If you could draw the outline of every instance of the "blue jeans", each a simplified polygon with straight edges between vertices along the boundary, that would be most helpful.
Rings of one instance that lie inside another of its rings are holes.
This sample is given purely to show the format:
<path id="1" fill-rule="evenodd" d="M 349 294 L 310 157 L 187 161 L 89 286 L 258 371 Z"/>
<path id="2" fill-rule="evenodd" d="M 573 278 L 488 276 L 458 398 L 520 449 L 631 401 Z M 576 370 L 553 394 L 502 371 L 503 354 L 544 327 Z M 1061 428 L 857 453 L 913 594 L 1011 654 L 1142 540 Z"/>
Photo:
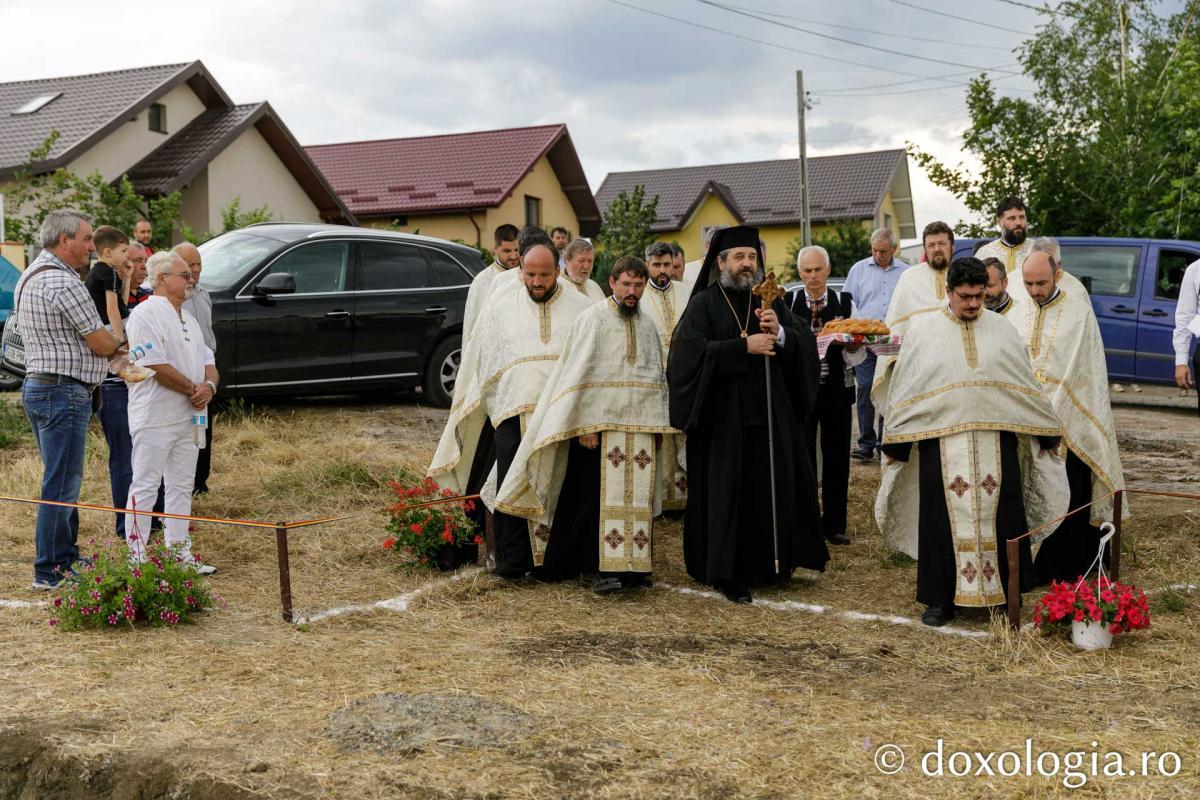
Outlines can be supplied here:
<path id="1" fill-rule="evenodd" d="M 880 447 L 881 436 L 877 434 L 875 426 L 875 409 L 871 401 L 871 388 L 874 380 L 877 358 L 875 354 L 868 351 L 863 362 L 854 368 L 857 388 L 856 399 L 856 406 L 859 430 L 858 446 L 860 450 L 873 451 Z"/>
<path id="2" fill-rule="evenodd" d="M 73 383 L 49 384 L 30 378 L 24 382 L 22 396 L 25 413 L 30 423 L 44 467 L 41 499 L 74 503 L 78 501 L 82 482 L 86 435 L 92 411 L 90 394 L 81 384 Z M 61 579 L 66 571 L 80 556 L 77 545 L 78 525 L 78 509 L 43 505 L 38 507 L 36 525 L 36 555 L 34 565 L 34 579 L 53 583 Z"/>
<path id="3" fill-rule="evenodd" d="M 105 381 L 101 386 L 102 405 L 98 415 L 109 450 L 108 464 L 113 507 L 125 509 L 132 477 L 132 442 L 128 422 L 128 388 L 124 381 L 116 382 Z M 125 539 L 125 514 L 116 514 L 115 532 L 118 538 Z"/>

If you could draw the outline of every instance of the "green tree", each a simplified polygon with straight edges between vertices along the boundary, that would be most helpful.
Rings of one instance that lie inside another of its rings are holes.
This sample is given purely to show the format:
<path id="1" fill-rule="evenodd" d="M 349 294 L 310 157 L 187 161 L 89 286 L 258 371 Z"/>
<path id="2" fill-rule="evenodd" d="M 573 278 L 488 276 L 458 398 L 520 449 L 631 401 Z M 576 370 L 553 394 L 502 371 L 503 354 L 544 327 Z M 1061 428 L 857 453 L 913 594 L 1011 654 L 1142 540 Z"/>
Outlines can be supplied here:
<path id="1" fill-rule="evenodd" d="M 824 247 L 829 254 L 831 265 L 831 275 L 845 276 L 854 263 L 870 255 L 870 240 L 869 233 L 860 220 L 841 220 L 834 223 L 831 230 L 824 231 L 813 237 L 813 244 Z M 797 237 L 788 244 L 788 257 L 791 264 L 795 266 L 801 246 L 801 237 Z"/>
<path id="2" fill-rule="evenodd" d="M 1032 100 L 999 96 L 985 76 L 972 80 L 966 98 L 971 123 L 963 135 L 963 148 L 980 162 L 977 172 L 944 163 L 910 143 L 909 151 L 934 182 L 960 198 L 976 217 L 958 224 L 960 234 L 991 234 L 994 205 L 1007 194 L 1019 194 L 1028 201 L 1031 231 L 1061 235 L 1088 235 L 1200 237 L 1200 193 L 1194 189 L 1200 173 L 1200 136 L 1194 123 L 1200 110 L 1200 51 L 1195 40 L 1197 3 L 1191 0 L 1179 15 L 1157 16 L 1152 0 L 1065 0 L 1018 51 L 1022 70 L 1038 87 Z"/>
<path id="3" fill-rule="evenodd" d="M 646 200 L 644 187 L 639 185 L 629 193 L 620 192 L 604 214 L 604 220 L 596 238 L 599 248 L 605 255 L 605 260 L 609 269 L 616 259 L 626 255 L 643 257 L 645 249 L 657 239 L 650 229 L 657 218 L 658 195 Z"/>

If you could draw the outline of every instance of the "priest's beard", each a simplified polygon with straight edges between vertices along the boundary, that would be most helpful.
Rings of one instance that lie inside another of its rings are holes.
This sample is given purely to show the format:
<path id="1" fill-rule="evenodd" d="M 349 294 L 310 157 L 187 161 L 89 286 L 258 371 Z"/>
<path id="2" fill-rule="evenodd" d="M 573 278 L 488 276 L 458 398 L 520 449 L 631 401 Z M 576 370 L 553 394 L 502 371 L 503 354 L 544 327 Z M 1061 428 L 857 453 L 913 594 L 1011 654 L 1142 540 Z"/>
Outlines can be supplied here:
<path id="1" fill-rule="evenodd" d="M 1006 230 L 1002 236 L 1004 243 L 1011 247 L 1016 247 L 1022 244 L 1027 238 L 1026 228 L 1018 228 L 1010 231 Z"/>
<path id="2" fill-rule="evenodd" d="M 719 282 L 722 288 L 737 291 L 748 291 L 752 289 L 754 285 L 762 281 L 762 274 L 759 270 L 742 272 L 735 276 L 725 270 L 721 270 L 719 277 Z"/>
<path id="3" fill-rule="evenodd" d="M 671 282 L 671 276 L 665 273 L 663 273 L 651 280 L 651 281 L 654 286 L 660 290 L 668 288 Z"/>
<path id="4" fill-rule="evenodd" d="M 619 301 L 614 301 L 619 311 L 621 317 L 628 319 L 637 315 L 638 311 L 638 302 L 631 306 Z"/>
<path id="5" fill-rule="evenodd" d="M 549 301 L 555 294 L 558 290 L 559 287 L 557 281 L 552 288 L 543 293 L 540 297 L 536 296 L 526 287 L 531 300 L 536 303 L 543 304 Z"/>
<path id="6" fill-rule="evenodd" d="M 994 310 L 1004 305 L 1008 298 L 1007 292 L 1003 292 L 998 296 L 994 297 L 990 296 L 985 297 L 985 307 L 990 310 Z"/>
<path id="7" fill-rule="evenodd" d="M 949 266 L 949 260 L 943 253 L 937 253 L 930 259 L 929 263 L 930 267 L 938 271 L 943 271 Z"/>

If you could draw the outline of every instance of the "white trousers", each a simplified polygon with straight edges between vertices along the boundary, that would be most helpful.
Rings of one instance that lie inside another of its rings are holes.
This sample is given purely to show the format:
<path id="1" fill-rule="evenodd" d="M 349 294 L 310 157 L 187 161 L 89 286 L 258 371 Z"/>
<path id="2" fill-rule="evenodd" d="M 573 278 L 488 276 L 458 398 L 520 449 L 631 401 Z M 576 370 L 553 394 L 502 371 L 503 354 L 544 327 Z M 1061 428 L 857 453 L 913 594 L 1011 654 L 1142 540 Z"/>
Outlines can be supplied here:
<path id="1" fill-rule="evenodd" d="M 127 508 L 136 509 L 138 513 L 127 513 L 125 522 L 126 538 L 131 557 L 138 561 L 146 561 L 146 542 L 150 532 L 153 509 L 161 482 L 165 484 L 164 513 L 190 515 L 196 466 L 199 449 L 193 442 L 192 425 L 187 420 L 169 425 L 131 430 L 133 474 Z M 166 518 L 164 522 L 164 542 L 169 547 L 179 547 L 186 559 L 190 557 L 189 520 Z"/>

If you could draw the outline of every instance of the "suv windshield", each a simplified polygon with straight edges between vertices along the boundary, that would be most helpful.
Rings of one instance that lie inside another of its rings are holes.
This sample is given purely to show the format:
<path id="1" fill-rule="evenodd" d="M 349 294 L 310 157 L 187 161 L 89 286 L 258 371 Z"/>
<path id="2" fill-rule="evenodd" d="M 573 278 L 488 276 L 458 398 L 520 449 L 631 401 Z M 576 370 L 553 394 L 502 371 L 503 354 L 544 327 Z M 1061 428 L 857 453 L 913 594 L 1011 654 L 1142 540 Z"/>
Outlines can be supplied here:
<path id="1" fill-rule="evenodd" d="M 211 291 L 223 290 L 231 287 L 266 256 L 280 246 L 280 242 L 241 232 L 232 232 L 217 237 L 198 246 L 203 264 L 200 285 Z"/>

